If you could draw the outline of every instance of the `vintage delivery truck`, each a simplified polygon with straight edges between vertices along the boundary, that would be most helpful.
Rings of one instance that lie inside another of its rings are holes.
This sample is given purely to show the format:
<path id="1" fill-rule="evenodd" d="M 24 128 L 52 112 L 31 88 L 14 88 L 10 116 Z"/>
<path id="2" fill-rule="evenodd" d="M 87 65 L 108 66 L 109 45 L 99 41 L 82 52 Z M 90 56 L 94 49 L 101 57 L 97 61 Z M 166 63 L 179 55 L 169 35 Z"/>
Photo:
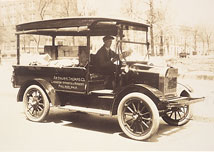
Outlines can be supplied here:
<path id="1" fill-rule="evenodd" d="M 18 102 L 22 101 L 24 104 L 24 111 L 26 116 L 29 120 L 37 122 L 42 121 L 47 117 L 51 106 L 68 109 L 111 116 L 117 116 L 119 124 L 123 132 L 129 137 L 136 140 L 144 140 L 149 138 L 156 133 L 159 127 L 159 122 L 160 116 L 167 124 L 178 126 L 186 124 L 191 118 L 190 104 L 204 100 L 204 97 L 196 97 L 192 96 L 193 90 L 188 87 L 178 83 L 178 69 L 166 66 L 156 66 L 149 64 L 148 59 L 149 49 L 148 34 L 149 26 L 141 23 L 126 20 L 106 18 L 92 18 L 85 17 L 81 18 L 70 18 L 46 20 L 16 25 L 17 47 L 17 64 L 13 66 L 12 85 L 16 88 L 20 88 L 17 97 Z M 96 52 L 92 46 L 98 42 L 92 38 L 101 38 L 106 35 L 110 35 L 114 37 L 115 41 L 113 50 L 120 56 L 115 63 L 116 69 L 114 73 L 114 80 L 115 84 L 113 88 L 106 88 L 106 76 L 101 74 L 97 71 Z M 52 46 L 44 46 L 44 54 L 49 55 L 41 62 L 32 58 L 32 62 L 23 64 L 26 59 L 22 59 L 21 50 L 24 35 L 36 35 L 50 37 Z M 72 42 L 77 38 L 83 38 L 84 43 L 71 43 L 65 46 L 63 44 L 57 45 L 54 43 L 59 36 L 68 39 L 72 37 Z"/>

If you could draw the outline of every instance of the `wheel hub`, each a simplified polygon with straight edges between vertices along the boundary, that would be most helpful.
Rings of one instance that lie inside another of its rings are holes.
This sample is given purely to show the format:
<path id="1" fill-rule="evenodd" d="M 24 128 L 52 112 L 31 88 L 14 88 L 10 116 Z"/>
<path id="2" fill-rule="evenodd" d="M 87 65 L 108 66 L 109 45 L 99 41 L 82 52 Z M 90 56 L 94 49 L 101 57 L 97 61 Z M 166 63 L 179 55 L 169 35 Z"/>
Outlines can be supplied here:
<path id="1" fill-rule="evenodd" d="M 138 116 L 140 115 L 136 114 L 134 116 L 133 114 L 133 119 L 136 120 L 140 117 Z"/>
<path id="2" fill-rule="evenodd" d="M 34 96 L 32 100 L 31 105 L 35 107 L 38 105 L 38 101 L 39 101 L 37 96 Z"/>

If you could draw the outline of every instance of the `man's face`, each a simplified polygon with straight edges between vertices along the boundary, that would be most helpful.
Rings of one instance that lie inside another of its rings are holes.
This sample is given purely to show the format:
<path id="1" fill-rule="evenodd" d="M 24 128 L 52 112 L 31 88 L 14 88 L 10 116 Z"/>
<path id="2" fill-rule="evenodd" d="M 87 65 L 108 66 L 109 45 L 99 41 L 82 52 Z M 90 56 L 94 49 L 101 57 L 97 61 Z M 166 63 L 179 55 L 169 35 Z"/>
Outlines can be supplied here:
<path id="1" fill-rule="evenodd" d="M 111 39 L 109 40 L 104 41 L 104 44 L 106 48 L 110 48 L 112 43 L 112 40 Z"/>

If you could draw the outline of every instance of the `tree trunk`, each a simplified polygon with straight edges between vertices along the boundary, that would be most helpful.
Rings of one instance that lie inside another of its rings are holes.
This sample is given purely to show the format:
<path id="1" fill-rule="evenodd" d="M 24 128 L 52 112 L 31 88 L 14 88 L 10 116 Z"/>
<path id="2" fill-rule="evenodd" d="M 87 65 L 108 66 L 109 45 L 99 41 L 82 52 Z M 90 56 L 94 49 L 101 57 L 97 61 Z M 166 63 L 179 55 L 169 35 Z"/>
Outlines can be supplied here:
<path id="1" fill-rule="evenodd" d="M 151 17 L 150 26 L 150 30 L 151 44 L 151 55 L 154 56 L 155 55 L 154 48 L 154 36 L 153 31 L 154 17 L 153 2 L 153 0 L 150 0 L 149 4 L 150 2 L 150 19 Z"/>
<path id="2" fill-rule="evenodd" d="M 154 50 L 154 40 L 153 29 L 153 25 L 151 23 L 150 27 L 150 31 L 151 43 L 151 55 L 154 56 L 155 55 Z"/>

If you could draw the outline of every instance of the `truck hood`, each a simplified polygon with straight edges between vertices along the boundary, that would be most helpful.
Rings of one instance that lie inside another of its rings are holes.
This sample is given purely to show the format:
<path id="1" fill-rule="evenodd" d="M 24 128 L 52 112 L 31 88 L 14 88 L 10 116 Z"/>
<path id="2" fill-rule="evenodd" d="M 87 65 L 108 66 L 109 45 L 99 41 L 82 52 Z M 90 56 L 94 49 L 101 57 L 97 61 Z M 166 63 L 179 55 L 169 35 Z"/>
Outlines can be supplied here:
<path id="1" fill-rule="evenodd" d="M 145 63 L 141 63 L 137 62 L 136 63 L 128 64 L 128 66 L 129 67 L 125 67 L 127 71 L 127 68 L 129 69 L 128 70 L 135 72 L 151 73 L 159 74 L 160 77 L 177 77 L 178 75 L 178 69 L 172 67 L 160 66 L 149 65 Z"/>

